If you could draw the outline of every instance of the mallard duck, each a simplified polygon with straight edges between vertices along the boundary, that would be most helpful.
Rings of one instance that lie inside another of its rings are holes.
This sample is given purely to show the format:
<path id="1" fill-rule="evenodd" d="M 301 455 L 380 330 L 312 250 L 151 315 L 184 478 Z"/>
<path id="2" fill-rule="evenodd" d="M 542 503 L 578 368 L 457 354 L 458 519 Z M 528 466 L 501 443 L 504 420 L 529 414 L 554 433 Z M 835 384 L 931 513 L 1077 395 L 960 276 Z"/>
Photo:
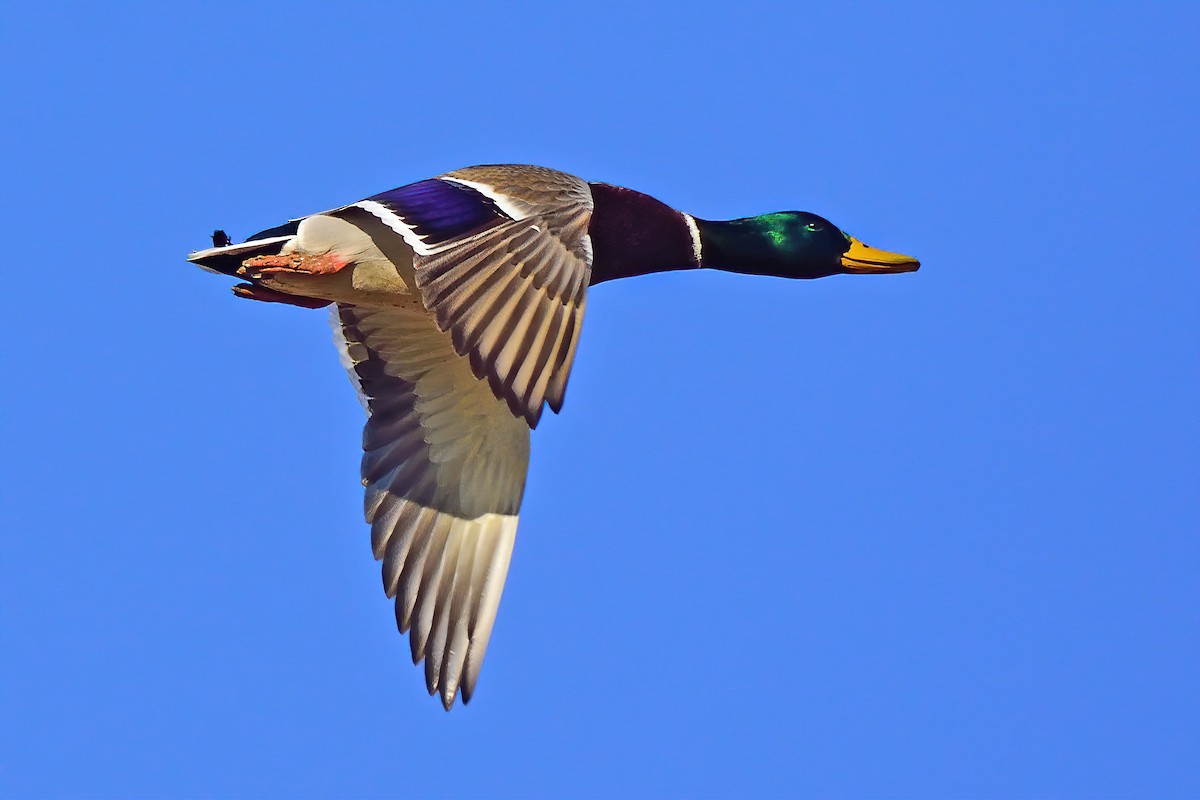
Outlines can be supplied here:
<path id="1" fill-rule="evenodd" d="M 714 222 L 682 213 L 645 194 L 536 166 L 494 165 L 466 167 L 263 231 L 236 245 L 218 230 L 211 248 L 192 253 L 188 260 L 211 271 L 246 279 L 232 290 L 241 298 L 313 308 L 332 304 L 334 339 L 366 411 L 361 472 L 371 543 L 401 633 L 409 632 L 414 665 L 424 660 L 427 689 L 449 710 L 460 692 L 464 703 L 472 699 L 511 558 L 527 470 L 530 439 L 545 406 L 560 412 L 579 339 L 590 284 L 655 272 L 703 268 L 790 278 L 815 278 L 844 273 L 897 273 L 918 270 L 916 259 L 867 246 L 816 214 L 792 211 Z"/>

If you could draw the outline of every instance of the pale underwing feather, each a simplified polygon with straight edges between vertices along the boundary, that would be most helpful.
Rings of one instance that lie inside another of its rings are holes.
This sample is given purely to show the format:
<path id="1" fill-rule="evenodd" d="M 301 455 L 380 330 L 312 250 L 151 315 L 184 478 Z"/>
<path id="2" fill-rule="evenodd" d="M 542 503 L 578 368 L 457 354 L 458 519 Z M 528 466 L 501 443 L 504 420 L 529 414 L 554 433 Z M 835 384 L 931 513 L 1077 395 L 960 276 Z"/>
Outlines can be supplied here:
<path id="1" fill-rule="evenodd" d="M 381 308 L 339 305 L 333 314 L 343 357 L 366 402 L 369 416 L 363 437 L 364 512 L 372 527 L 372 551 L 382 562 L 381 575 L 385 594 L 395 598 L 397 626 L 408 634 L 414 662 L 426 661 L 427 690 L 439 695 L 448 709 L 460 691 L 465 701 L 473 692 L 496 612 L 515 536 L 517 518 L 528 460 L 529 429 L 471 370 L 468 359 L 456 352 L 448 336 L 419 308 Z"/>

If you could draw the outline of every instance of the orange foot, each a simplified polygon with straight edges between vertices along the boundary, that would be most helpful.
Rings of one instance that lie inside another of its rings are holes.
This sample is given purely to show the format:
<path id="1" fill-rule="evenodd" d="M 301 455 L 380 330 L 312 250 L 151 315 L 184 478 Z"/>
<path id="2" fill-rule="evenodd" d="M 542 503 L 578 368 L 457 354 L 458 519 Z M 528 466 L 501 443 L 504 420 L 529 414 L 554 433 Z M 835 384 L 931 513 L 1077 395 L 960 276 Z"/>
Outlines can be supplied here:
<path id="1" fill-rule="evenodd" d="M 274 274 L 297 273 L 315 275 L 333 274 L 345 268 L 350 262 L 345 259 L 331 253 L 317 255 L 298 253 L 256 256 L 245 260 L 235 272 L 240 276 L 247 276 L 253 279 L 260 279 Z"/>
<path id="2" fill-rule="evenodd" d="M 319 308 L 328 305 L 332 301 L 297 295 L 291 295 L 261 286 L 250 284 L 240 284 L 232 288 L 234 294 L 241 298 L 266 302 L 283 303 L 305 308 Z"/>

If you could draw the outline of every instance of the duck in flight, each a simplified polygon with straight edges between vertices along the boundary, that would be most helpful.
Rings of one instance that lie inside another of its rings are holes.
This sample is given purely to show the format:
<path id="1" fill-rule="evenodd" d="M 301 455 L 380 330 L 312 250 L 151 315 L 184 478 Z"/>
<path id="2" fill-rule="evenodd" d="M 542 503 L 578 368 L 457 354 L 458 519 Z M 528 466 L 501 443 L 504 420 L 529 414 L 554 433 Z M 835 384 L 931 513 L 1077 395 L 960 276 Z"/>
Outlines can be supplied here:
<path id="1" fill-rule="evenodd" d="M 898 273 L 918 270 L 918 260 L 868 246 L 816 214 L 788 211 L 726 221 L 702 221 L 644 194 L 533 165 L 489 165 L 464 168 L 260 232 L 239 244 L 217 230 L 212 248 L 192 253 L 188 260 L 210 271 L 244 279 L 232 291 L 241 298 L 313 308 L 331 305 L 335 342 L 367 413 L 361 470 L 372 547 L 401 633 L 409 633 L 414 665 L 424 660 L 427 689 L 449 710 L 460 692 L 465 704 L 474 693 L 511 557 L 528 464 L 530 434 L 546 406 L 559 413 L 578 342 L 590 285 L 653 272 L 704 268 L 788 278 L 814 278 L 847 273 Z"/>

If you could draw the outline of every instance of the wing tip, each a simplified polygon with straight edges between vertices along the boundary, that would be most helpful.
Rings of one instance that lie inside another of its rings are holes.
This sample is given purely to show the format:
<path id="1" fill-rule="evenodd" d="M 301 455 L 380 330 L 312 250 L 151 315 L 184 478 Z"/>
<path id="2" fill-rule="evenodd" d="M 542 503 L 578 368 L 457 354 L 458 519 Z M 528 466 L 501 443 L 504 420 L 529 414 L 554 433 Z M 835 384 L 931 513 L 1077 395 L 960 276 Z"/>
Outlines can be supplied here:
<path id="1" fill-rule="evenodd" d="M 543 413 L 544 408 L 543 404 L 539 402 L 535 408 L 525 407 L 523 415 L 530 429 L 536 429 Z M 513 413 L 519 413 L 515 408 Z"/>
<path id="2" fill-rule="evenodd" d="M 464 707 L 471 701 L 492 630 L 511 556 L 516 529 L 516 516 L 490 512 L 482 517 L 471 520 L 471 530 L 459 532 L 470 537 L 446 557 L 458 566 L 449 572 L 461 579 L 469 573 L 469 608 L 450 604 L 452 592 L 445 590 L 439 567 L 430 586 L 423 586 L 422 591 L 442 586 L 441 591 L 426 596 L 424 601 L 438 604 L 428 625 L 418 620 L 418 610 L 406 612 L 405 591 L 396 592 L 395 608 L 398 630 L 409 635 L 409 647 L 414 666 L 424 663 L 425 688 L 430 696 L 438 696 L 445 710 L 450 712 L 460 694 Z M 433 632 L 439 626 L 439 616 L 447 613 L 469 617 L 468 627 L 460 628 L 460 638 L 451 642 Z M 470 552 L 469 561 L 460 561 Z"/>
<path id="3" fill-rule="evenodd" d="M 561 413 L 565 398 L 565 391 L 566 387 L 564 383 L 559 392 L 552 394 L 547 394 L 546 401 L 553 413 L 557 414 Z"/>

